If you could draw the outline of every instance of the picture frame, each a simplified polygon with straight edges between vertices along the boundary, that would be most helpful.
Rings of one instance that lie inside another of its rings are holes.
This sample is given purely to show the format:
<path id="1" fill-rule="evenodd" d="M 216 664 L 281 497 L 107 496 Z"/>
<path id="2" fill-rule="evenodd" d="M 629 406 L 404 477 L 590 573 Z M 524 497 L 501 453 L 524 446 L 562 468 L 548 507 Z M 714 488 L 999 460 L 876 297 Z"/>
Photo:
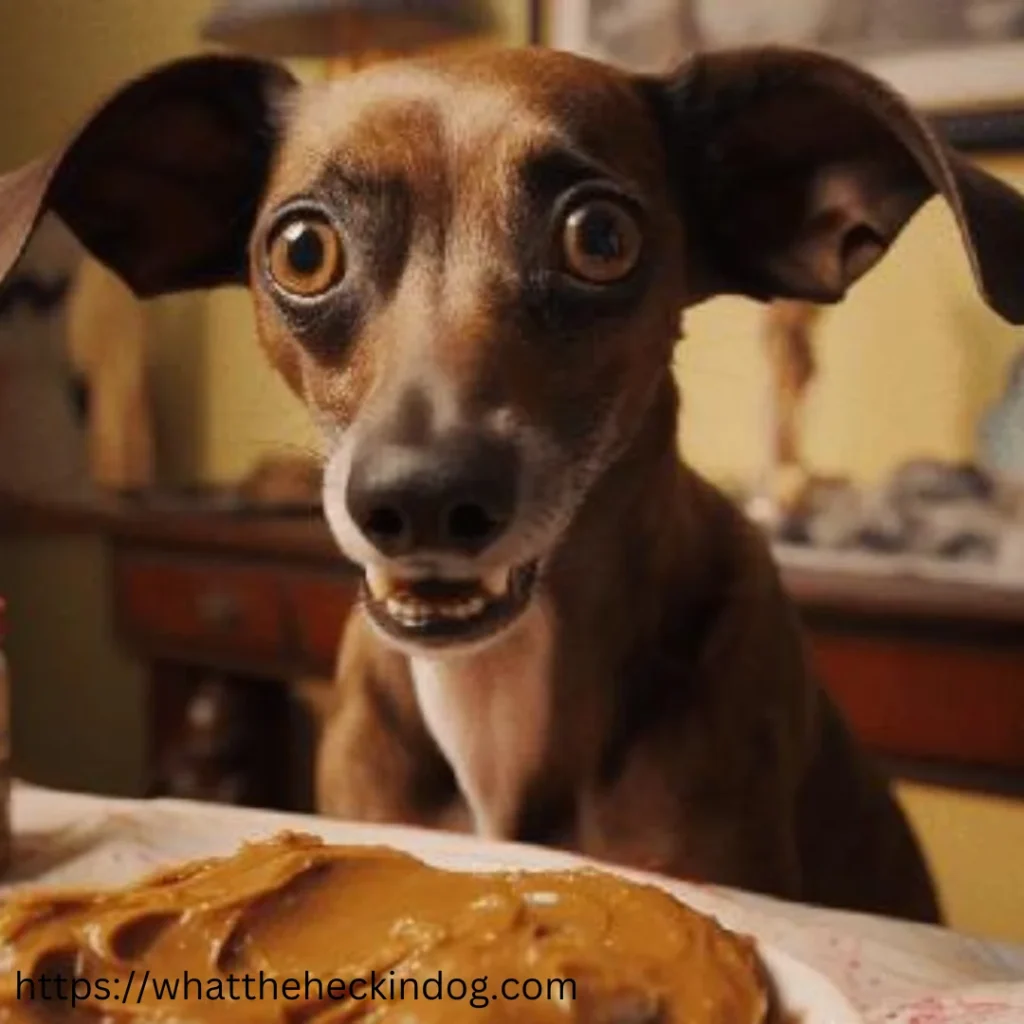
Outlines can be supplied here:
<path id="1" fill-rule="evenodd" d="M 929 118 L 950 144 L 961 150 L 996 154 L 1024 150 L 1024 0 L 731 0 L 727 5 L 718 0 L 531 0 L 531 35 L 534 42 L 610 61 L 635 71 L 662 71 L 695 50 L 774 42 L 820 49 L 853 61 L 888 82 Z"/>

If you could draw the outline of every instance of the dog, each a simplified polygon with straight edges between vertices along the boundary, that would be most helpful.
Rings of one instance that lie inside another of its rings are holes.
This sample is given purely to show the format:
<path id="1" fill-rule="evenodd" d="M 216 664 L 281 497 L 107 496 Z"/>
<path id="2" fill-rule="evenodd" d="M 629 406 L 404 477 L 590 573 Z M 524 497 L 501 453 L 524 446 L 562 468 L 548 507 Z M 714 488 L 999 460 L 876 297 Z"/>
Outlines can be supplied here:
<path id="1" fill-rule="evenodd" d="M 368 68 L 336 82 L 301 88 L 281 66 L 240 55 L 197 56 L 162 67 L 127 85 L 94 113 L 62 150 L 0 180 L 0 274 L 15 262 L 40 215 L 50 209 L 141 297 L 237 284 L 251 289 L 263 350 L 324 430 L 324 511 L 342 552 L 364 569 L 363 597 L 347 625 L 338 668 L 337 706 L 323 729 L 317 773 L 320 812 L 342 818 L 424 825 L 572 849 L 603 861 L 833 907 L 939 922 L 942 912 L 916 837 L 889 790 L 812 673 L 799 624 L 761 532 L 677 456 L 677 389 L 670 364 L 686 309 L 722 294 L 834 304 L 881 258 L 919 208 L 937 195 L 953 210 L 983 299 L 1010 323 L 1024 323 L 1024 200 L 1014 191 L 950 151 L 898 95 L 856 67 L 818 53 L 771 47 L 697 54 L 667 76 L 635 75 L 568 53 L 529 48 L 428 56 Z"/>

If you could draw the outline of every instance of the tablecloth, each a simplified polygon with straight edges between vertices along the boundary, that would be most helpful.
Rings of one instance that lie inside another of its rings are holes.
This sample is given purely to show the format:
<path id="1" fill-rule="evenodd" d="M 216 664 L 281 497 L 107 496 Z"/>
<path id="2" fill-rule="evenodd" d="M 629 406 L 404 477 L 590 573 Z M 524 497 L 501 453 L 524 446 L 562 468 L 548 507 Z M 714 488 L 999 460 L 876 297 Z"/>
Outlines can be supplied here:
<path id="1" fill-rule="evenodd" d="M 830 979 L 862 1014 L 866 1024 L 1024 1024 L 1024 949 L 937 928 L 792 904 L 729 889 L 675 884 L 672 889 L 699 909 L 712 913 L 726 925 L 771 943 Z M 191 857 L 232 853 L 244 839 L 270 835 L 285 828 L 317 832 L 334 841 L 373 841 L 375 833 L 371 826 L 354 826 L 314 818 L 169 800 L 125 800 L 54 791 L 15 782 L 12 794 L 14 858 L 0 891 L 23 884 L 118 884 L 169 862 Z M 388 838 L 426 856 L 441 849 L 468 869 L 489 867 L 480 861 L 479 847 L 461 837 L 397 830 L 388 832 Z M 530 849 L 509 847 L 529 867 Z"/>

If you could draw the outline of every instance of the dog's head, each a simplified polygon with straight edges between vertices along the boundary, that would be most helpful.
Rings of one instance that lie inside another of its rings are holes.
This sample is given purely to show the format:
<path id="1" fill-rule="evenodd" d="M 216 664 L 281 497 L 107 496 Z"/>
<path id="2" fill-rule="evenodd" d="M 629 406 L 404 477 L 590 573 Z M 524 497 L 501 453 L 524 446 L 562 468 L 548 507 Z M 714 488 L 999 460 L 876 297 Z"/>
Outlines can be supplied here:
<path id="1" fill-rule="evenodd" d="M 626 448 L 667 376 L 683 308 L 722 293 L 834 302 L 879 259 L 920 205 L 938 193 L 957 217 L 982 296 L 1009 321 L 1024 323 L 1024 202 L 1016 193 L 950 153 L 904 103 L 869 75 L 829 57 L 775 48 L 698 56 L 665 78 L 636 77 L 571 55 L 519 49 L 380 66 L 323 86 L 302 89 L 282 68 L 243 57 L 203 57 L 168 65 L 126 87 L 96 113 L 60 153 L 0 179 L 0 275 L 14 262 L 42 211 L 53 208 L 91 251 L 142 296 L 236 283 L 252 288 L 262 343 L 277 368 L 323 427 L 330 448 L 324 491 L 328 518 L 345 553 L 366 568 L 371 619 L 400 644 L 459 647 L 497 635 L 529 604 L 538 568 L 554 551 L 595 480 Z"/>

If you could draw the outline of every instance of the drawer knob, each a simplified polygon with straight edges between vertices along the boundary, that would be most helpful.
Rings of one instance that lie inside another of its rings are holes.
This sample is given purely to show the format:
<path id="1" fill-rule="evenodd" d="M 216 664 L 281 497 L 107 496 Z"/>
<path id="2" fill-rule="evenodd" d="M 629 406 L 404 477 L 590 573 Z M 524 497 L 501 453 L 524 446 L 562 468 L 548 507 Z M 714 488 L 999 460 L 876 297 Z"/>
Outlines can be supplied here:
<path id="1" fill-rule="evenodd" d="M 241 617 L 241 606 L 235 596 L 225 591 L 210 591 L 199 595 L 197 602 L 198 613 L 205 625 L 219 629 L 227 629 L 237 624 Z"/>

